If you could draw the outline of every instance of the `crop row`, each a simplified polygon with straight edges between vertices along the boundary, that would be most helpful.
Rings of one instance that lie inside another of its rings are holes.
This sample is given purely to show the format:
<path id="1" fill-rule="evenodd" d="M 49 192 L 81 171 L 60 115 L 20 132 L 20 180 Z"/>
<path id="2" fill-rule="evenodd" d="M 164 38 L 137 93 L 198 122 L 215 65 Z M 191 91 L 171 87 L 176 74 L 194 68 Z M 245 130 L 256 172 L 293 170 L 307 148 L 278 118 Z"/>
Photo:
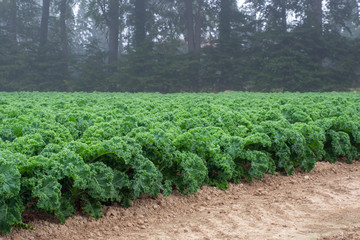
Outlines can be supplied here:
<path id="1" fill-rule="evenodd" d="M 297 167 L 309 172 L 319 160 L 334 162 L 340 157 L 346 157 L 349 163 L 360 157 L 360 95 L 352 93 L 306 93 L 265 94 L 247 93 L 200 94 L 179 94 L 163 95 L 159 94 L 73 93 L 0 93 L 0 233 L 10 232 L 14 226 L 23 226 L 21 215 L 27 209 L 34 209 L 52 214 L 62 222 L 79 210 L 96 218 L 102 217 L 102 205 L 117 201 L 127 208 L 135 198 L 145 193 L 154 196 L 160 193 L 168 195 L 175 189 L 185 194 L 193 194 L 203 185 L 213 185 L 226 190 L 229 181 L 238 182 L 244 179 L 261 178 L 267 173 L 274 174 L 279 172 L 291 175 Z"/>

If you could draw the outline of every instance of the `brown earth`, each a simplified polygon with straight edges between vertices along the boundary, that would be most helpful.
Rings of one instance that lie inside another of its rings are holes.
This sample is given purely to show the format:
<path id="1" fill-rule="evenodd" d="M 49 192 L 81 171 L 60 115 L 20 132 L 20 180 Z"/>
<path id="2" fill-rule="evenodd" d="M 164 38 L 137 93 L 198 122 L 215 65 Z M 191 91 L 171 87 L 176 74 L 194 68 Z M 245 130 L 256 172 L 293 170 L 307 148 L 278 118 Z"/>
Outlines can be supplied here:
<path id="1" fill-rule="evenodd" d="M 222 239 L 314 239 L 331 240 L 360 239 L 360 161 L 350 165 L 342 162 L 334 164 L 319 162 L 311 173 L 304 173 L 298 172 L 291 177 L 266 175 L 263 180 L 256 180 L 252 183 L 231 184 L 230 188 L 225 192 L 209 186 L 202 187 L 197 194 L 185 196 L 176 192 L 168 197 L 159 196 L 155 198 L 144 196 L 134 202 L 132 208 L 124 209 L 115 204 L 109 207 L 104 207 L 104 217 L 97 221 L 88 217 L 81 215 L 74 216 L 66 221 L 65 225 L 61 225 L 55 220 L 47 216 L 28 212 L 24 216 L 25 221 L 36 228 L 36 231 L 15 229 L 11 234 L 0 237 L 5 240 L 36 239 L 94 239 L 128 239 L 132 240 L 145 239 Z"/>

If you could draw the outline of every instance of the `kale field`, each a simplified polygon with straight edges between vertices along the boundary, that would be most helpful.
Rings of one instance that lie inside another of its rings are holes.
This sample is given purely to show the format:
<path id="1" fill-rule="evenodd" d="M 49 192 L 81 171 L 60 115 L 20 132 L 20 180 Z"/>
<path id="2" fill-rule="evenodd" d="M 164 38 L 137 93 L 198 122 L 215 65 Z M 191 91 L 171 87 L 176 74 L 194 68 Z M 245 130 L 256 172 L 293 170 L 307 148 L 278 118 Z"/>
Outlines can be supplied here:
<path id="1" fill-rule="evenodd" d="M 304 172 L 310 172 L 318 161 L 336 162 L 341 157 L 350 163 L 359 158 L 360 148 L 360 93 L 271 93 L 168 94 L 146 93 L 137 94 L 123 93 L 37 93 L 17 92 L 0 94 L 0 233 L 9 233 L 15 226 L 19 228 L 32 228 L 22 222 L 22 213 L 28 209 L 42 210 L 63 222 L 78 210 L 97 219 L 102 216 L 103 206 L 115 201 L 125 207 L 130 206 L 135 199 L 144 194 L 155 196 L 159 194 L 170 195 L 175 189 L 184 194 L 195 194 L 202 185 L 211 185 L 226 190 L 231 182 L 250 181 L 263 178 L 265 173 L 291 175 L 298 169 Z"/>

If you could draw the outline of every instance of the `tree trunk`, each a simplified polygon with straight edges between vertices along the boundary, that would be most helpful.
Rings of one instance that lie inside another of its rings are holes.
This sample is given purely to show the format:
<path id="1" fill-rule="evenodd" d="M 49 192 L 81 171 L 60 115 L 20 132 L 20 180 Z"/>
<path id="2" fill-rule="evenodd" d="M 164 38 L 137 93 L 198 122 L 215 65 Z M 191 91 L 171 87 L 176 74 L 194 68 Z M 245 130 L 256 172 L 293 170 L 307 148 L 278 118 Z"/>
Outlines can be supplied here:
<path id="1" fill-rule="evenodd" d="M 45 46 L 47 42 L 48 34 L 49 13 L 50 4 L 50 0 L 43 0 L 42 11 L 41 23 L 40 28 L 40 42 L 39 40 L 40 48 L 41 48 Z"/>
<path id="2" fill-rule="evenodd" d="M 282 1 L 281 10 L 281 31 L 285 33 L 287 32 L 287 20 L 286 7 L 285 2 L 287 1 Z"/>
<path id="3" fill-rule="evenodd" d="M 68 54 L 69 56 L 68 44 L 67 31 L 66 24 L 67 4 L 67 0 L 62 0 L 60 4 L 60 35 L 62 50 L 62 55 L 64 63 L 63 64 L 63 70 L 65 74 L 68 72 Z"/>
<path id="4" fill-rule="evenodd" d="M 190 63 L 188 67 L 188 71 L 190 79 L 189 79 L 192 83 L 192 91 L 199 91 L 200 80 L 199 76 L 200 60 L 200 56 L 199 52 L 201 48 L 201 10 L 204 0 L 197 0 L 197 9 L 195 15 L 193 13 L 193 0 L 184 0 L 185 6 L 185 12 L 186 24 L 187 34 L 186 38 L 188 46 L 188 52 L 190 53 L 189 58 Z"/>
<path id="5" fill-rule="evenodd" d="M 195 26 L 194 37 L 195 39 L 194 43 L 195 51 L 199 51 L 201 48 L 201 26 L 202 22 L 201 15 L 201 11 L 204 1 L 205 0 L 198 0 L 198 8 L 195 15 Z"/>
<path id="6" fill-rule="evenodd" d="M 225 44 L 230 40 L 231 28 L 231 22 L 230 24 L 231 18 L 231 0 L 221 0 L 220 3 L 219 23 L 219 40 L 221 45 Z"/>
<path id="7" fill-rule="evenodd" d="M 15 44 L 17 41 L 17 29 L 16 25 L 17 15 L 17 5 L 16 0 L 11 0 L 10 3 L 10 11 L 9 26 L 9 30 L 10 38 Z"/>
<path id="8" fill-rule="evenodd" d="M 110 0 L 109 5 L 109 25 L 108 23 L 109 31 L 109 64 L 112 65 L 112 71 L 116 71 L 117 67 L 118 57 L 119 34 L 119 0 Z"/>
<path id="9" fill-rule="evenodd" d="M 146 26 L 145 28 L 146 20 L 146 0 L 135 0 L 135 27 L 134 38 L 135 48 L 138 49 L 145 46 L 142 45 L 145 43 L 146 37 Z"/>
<path id="10" fill-rule="evenodd" d="M 322 30 L 322 0 L 312 0 L 311 5 L 312 9 L 313 19 L 314 26 Z"/>
<path id="11" fill-rule="evenodd" d="M 196 48 L 195 43 L 194 28 L 193 9 L 193 1 L 191 0 L 184 0 L 185 4 L 185 14 L 186 20 L 187 38 L 188 48 L 188 52 L 192 52 L 195 51 Z"/>

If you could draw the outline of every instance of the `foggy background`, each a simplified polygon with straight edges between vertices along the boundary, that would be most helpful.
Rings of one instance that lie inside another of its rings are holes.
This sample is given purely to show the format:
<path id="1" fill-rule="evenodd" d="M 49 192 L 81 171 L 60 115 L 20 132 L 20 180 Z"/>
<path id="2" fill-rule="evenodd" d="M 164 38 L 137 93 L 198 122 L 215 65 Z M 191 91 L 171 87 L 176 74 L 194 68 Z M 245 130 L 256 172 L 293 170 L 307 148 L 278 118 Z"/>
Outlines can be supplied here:
<path id="1" fill-rule="evenodd" d="M 47 0 L 0 0 L 0 91 L 99 91 L 160 92 L 214 92 L 227 90 L 277 92 L 286 91 L 342 91 L 357 90 L 360 86 L 360 21 L 359 14 L 360 4 L 358 0 L 286 0 L 249 0 L 245 1 L 225 0 Z"/>

